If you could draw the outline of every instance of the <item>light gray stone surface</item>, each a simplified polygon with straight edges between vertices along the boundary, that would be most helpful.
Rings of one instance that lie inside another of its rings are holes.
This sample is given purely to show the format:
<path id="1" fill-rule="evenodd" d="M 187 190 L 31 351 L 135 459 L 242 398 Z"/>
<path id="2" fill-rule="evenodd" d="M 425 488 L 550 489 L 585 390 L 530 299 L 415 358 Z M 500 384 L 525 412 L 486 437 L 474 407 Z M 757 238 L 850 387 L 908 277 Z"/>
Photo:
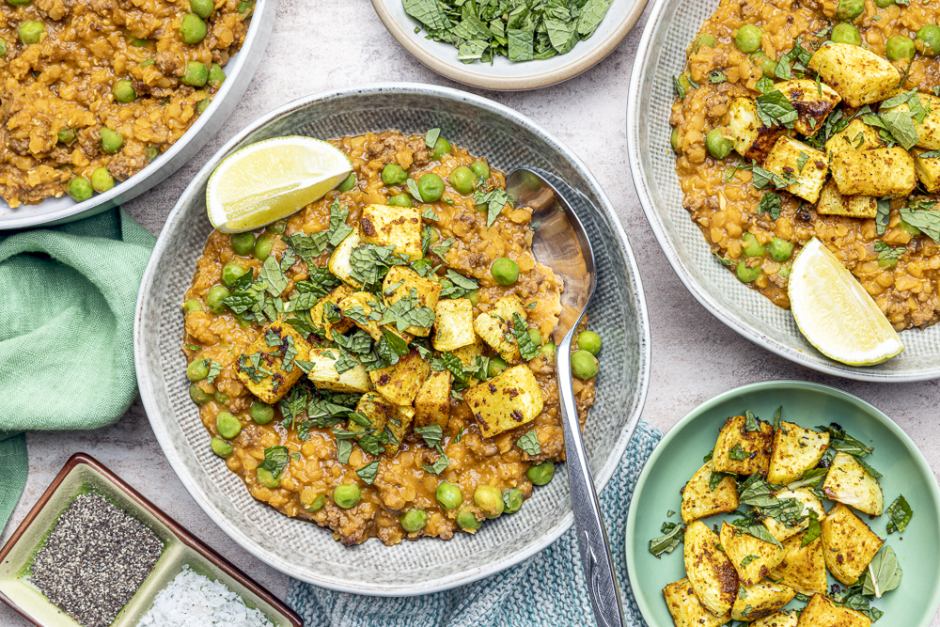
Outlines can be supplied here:
<path id="1" fill-rule="evenodd" d="M 925 454 L 936 477 L 940 475 L 940 448 L 929 444 L 940 427 L 940 384 L 935 382 L 885 386 L 837 379 L 800 368 L 744 340 L 706 312 L 682 287 L 652 235 L 634 192 L 625 152 L 626 95 L 635 52 L 647 14 L 614 54 L 591 70 L 564 84 L 532 92 L 504 93 L 470 90 L 519 110 L 558 136 L 590 167 L 615 205 L 636 255 L 644 283 L 652 327 L 653 353 L 651 386 L 643 417 L 665 431 L 695 406 L 729 388 L 767 379 L 802 379 L 828 384 L 853 393 L 881 408 L 907 431 Z M 416 63 L 388 34 L 366 0 L 281 0 L 276 23 L 263 63 L 239 106 L 219 134 L 190 163 L 153 190 L 125 208 L 150 231 L 157 234 L 180 193 L 198 169 L 228 139 L 254 118 L 294 99 L 320 91 L 380 81 L 420 82 L 460 87 Z M 30 472 L 26 490 L 2 539 L 6 540 L 71 454 L 81 450 L 101 460 L 165 511 L 278 596 L 286 596 L 287 578 L 246 553 L 223 534 L 191 499 L 160 451 L 139 400 L 118 425 L 92 432 L 32 433 L 28 436 Z M 0 626 L 27 627 L 28 623 L 6 607 L 0 605 Z M 940 612 L 931 624 L 940 627 Z"/>

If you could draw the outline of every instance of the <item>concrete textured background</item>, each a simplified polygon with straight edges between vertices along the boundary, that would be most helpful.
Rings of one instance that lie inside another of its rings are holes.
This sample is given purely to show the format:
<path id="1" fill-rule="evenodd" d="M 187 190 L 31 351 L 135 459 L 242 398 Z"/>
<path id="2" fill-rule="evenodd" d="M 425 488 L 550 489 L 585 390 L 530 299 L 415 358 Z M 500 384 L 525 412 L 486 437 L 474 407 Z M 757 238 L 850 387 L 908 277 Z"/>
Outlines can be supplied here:
<path id="1" fill-rule="evenodd" d="M 939 426 L 940 383 L 936 382 L 884 385 L 843 380 L 803 369 L 741 338 L 703 309 L 683 288 L 651 233 L 634 191 L 626 154 L 626 95 L 637 46 L 648 14 L 648 9 L 626 40 L 601 64 L 564 84 L 531 92 L 509 93 L 467 89 L 522 112 L 563 140 L 591 169 L 611 199 L 633 247 L 645 287 L 652 328 L 652 379 L 643 418 L 665 430 L 698 404 L 732 387 L 768 379 L 801 379 L 832 385 L 869 401 L 891 416 L 917 443 L 936 475 L 940 477 L 940 448 L 928 445 Z M 165 182 L 124 208 L 155 235 L 190 179 L 220 146 L 256 117 L 297 98 L 325 90 L 381 81 L 417 82 L 464 88 L 426 69 L 402 49 L 386 31 L 367 0 L 280 0 L 275 28 L 259 70 L 233 115 L 200 153 Z M 91 432 L 29 433 L 30 473 L 26 489 L 2 538 L 4 542 L 74 452 L 85 451 L 103 462 L 161 508 L 244 571 L 282 598 L 286 596 L 287 578 L 246 553 L 217 528 L 190 497 L 160 451 L 139 399 L 117 425 Z M 0 606 L 0 626 L 27 627 L 28 623 L 5 606 Z M 940 611 L 931 625 L 940 627 Z"/>

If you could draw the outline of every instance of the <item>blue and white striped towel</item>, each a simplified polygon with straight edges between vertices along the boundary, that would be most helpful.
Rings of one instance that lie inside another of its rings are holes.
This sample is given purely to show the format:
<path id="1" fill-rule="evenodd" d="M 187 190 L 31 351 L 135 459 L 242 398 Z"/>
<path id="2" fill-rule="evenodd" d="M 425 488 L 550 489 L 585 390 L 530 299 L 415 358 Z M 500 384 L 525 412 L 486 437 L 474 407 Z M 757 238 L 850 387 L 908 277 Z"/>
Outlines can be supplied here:
<path id="1" fill-rule="evenodd" d="M 419 597 L 387 598 L 338 593 L 291 579 L 288 604 L 303 617 L 308 627 L 576 627 L 595 624 L 580 563 L 576 537 L 573 528 L 539 554 L 516 566 L 491 577 L 460 588 Z M 644 464 L 662 436 L 662 432 L 644 422 L 640 422 L 619 466 L 600 498 L 623 598 L 623 604 L 627 625 L 645 627 L 628 582 L 623 537 L 628 509 L 634 487 Z"/>

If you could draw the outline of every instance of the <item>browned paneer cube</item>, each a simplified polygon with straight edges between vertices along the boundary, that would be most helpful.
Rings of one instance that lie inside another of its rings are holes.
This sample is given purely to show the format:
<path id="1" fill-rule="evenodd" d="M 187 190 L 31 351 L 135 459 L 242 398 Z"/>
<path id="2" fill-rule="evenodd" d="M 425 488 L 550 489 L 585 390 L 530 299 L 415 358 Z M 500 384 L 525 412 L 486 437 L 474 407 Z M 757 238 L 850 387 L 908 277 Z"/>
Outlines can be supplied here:
<path id="1" fill-rule="evenodd" d="M 829 167 L 827 155 L 785 135 L 777 140 L 767 157 L 763 165 L 765 169 L 780 176 L 790 184 L 785 189 L 794 195 L 815 204 L 826 181 Z"/>
<path id="2" fill-rule="evenodd" d="M 882 147 L 883 143 L 876 129 L 866 124 L 861 119 L 857 118 L 849 123 L 846 128 L 832 135 L 830 139 L 825 143 L 825 152 L 832 157 L 846 151 L 869 150 Z"/>
<path id="3" fill-rule="evenodd" d="M 382 369 L 370 371 L 369 375 L 376 390 L 384 397 L 395 404 L 401 406 L 409 406 L 413 404 L 420 388 L 431 372 L 431 368 L 427 361 L 421 358 L 416 350 L 412 350 L 406 355 L 402 356 L 396 364 Z"/>
<path id="4" fill-rule="evenodd" d="M 877 479 L 873 476 L 859 463 L 855 457 L 843 452 L 837 452 L 833 459 L 828 473 L 821 487 L 823 492 L 829 499 L 850 506 L 870 515 L 881 516 L 883 509 L 883 492 Z"/>
<path id="5" fill-rule="evenodd" d="M 742 531 L 727 523 L 722 523 L 720 535 L 720 542 L 737 573 L 741 586 L 750 587 L 758 583 L 783 561 L 785 554 L 784 549 L 774 544 L 760 539 Z"/>
<path id="6" fill-rule="evenodd" d="M 687 576 L 696 595 L 708 611 L 716 615 L 725 615 L 729 613 L 735 599 L 738 588 L 738 579 L 737 574 L 727 554 L 721 550 L 719 537 L 710 528 L 700 521 L 694 521 L 686 527 L 683 540 L 684 563 Z"/>
<path id="7" fill-rule="evenodd" d="M 676 627 L 719 627 L 726 624 L 731 618 L 729 613 L 718 615 L 713 614 L 703 606 L 696 595 L 688 578 L 683 578 L 682 580 L 668 584 L 663 590 L 668 610 L 672 616 Z"/>
<path id="8" fill-rule="evenodd" d="M 433 349 L 444 352 L 452 352 L 457 349 L 472 344 L 476 338 L 474 330 L 473 306 L 470 300 L 465 298 L 458 299 L 445 299 L 437 302 L 436 311 L 436 318 L 432 339 Z"/>
<path id="9" fill-rule="evenodd" d="M 823 82 L 832 87 L 850 107 L 856 108 L 883 100 L 893 95 L 899 84 L 901 76 L 897 69 L 886 59 L 864 48 L 850 44 L 827 42 L 810 59 L 808 67 L 818 73 Z"/>
<path id="10" fill-rule="evenodd" d="M 739 589 L 738 594 L 731 611 L 732 619 L 740 621 L 751 621 L 771 615 L 791 601 L 795 596 L 795 591 L 789 588 L 766 579 L 750 587 L 743 587 Z"/>
<path id="11" fill-rule="evenodd" d="M 383 282 L 383 293 L 390 307 L 404 299 L 408 300 L 400 306 L 411 308 L 423 307 L 430 311 L 429 317 L 432 324 L 434 320 L 434 313 L 442 287 L 440 282 L 422 277 L 410 268 L 403 266 L 393 266 L 388 272 Z M 414 336 L 427 337 L 431 332 L 431 327 L 412 325 L 405 328 L 404 332 Z"/>
<path id="12" fill-rule="evenodd" d="M 396 254 L 403 256 L 415 261 L 423 257 L 423 249 L 421 243 L 421 233 L 422 225 L 421 210 L 417 207 L 402 207 L 373 204 L 364 208 L 360 220 L 359 234 L 362 243 L 383 246 L 393 246 Z"/>
<path id="13" fill-rule="evenodd" d="M 884 542 L 848 507 L 840 503 L 831 509 L 821 523 L 821 536 L 826 566 L 835 578 L 845 585 L 854 585 L 864 572 L 871 560 L 880 549 Z"/>
<path id="14" fill-rule="evenodd" d="M 836 606 L 822 594 L 816 594 L 810 600 L 801 614 L 797 627 L 870 627 L 871 621 L 865 614 L 845 607 Z"/>
<path id="15" fill-rule="evenodd" d="M 495 377 L 472 387 L 464 392 L 464 399 L 478 423 L 483 437 L 489 438 L 532 421 L 542 412 L 544 401 L 541 390 L 532 372 L 527 365 L 523 364 L 506 369 Z"/>
<path id="16" fill-rule="evenodd" d="M 450 404 L 452 381 L 453 374 L 448 370 L 443 370 L 433 373 L 425 380 L 415 399 L 415 426 L 418 428 L 437 425 L 445 430 L 450 418 Z"/>
<path id="17" fill-rule="evenodd" d="M 235 374 L 251 393 L 267 404 L 276 404 L 304 374 L 303 370 L 296 364 L 296 360 L 309 361 L 310 345 L 292 326 L 279 320 L 265 326 L 257 339 L 243 351 L 235 362 Z"/>
<path id="18" fill-rule="evenodd" d="M 903 147 L 895 146 L 891 148 L 883 148 L 864 151 L 844 151 L 833 157 L 832 165 L 832 176 L 841 195 L 863 195 L 879 197 L 898 195 L 905 196 L 911 193 L 917 185 L 916 167 L 913 157 Z"/>
<path id="19" fill-rule="evenodd" d="M 356 289 L 362 286 L 361 282 L 352 277 L 352 271 L 351 258 L 353 251 L 360 245 L 360 237 L 358 231 L 353 231 L 337 246 L 331 255 L 328 262 L 328 268 L 331 273 L 339 278 L 349 285 Z"/>
<path id="20" fill-rule="evenodd" d="M 844 196 L 840 193 L 834 180 L 830 179 L 823 188 L 816 209 L 817 213 L 821 215 L 835 215 L 863 219 L 874 219 L 877 215 L 878 200 L 871 196 Z"/>
<path id="21" fill-rule="evenodd" d="M 738 505 L 738 493 L 736 483 L 732 477 L 726 475 L 713 490 L 710 486 L 710 480 L 712 473 L 712 462 L 708 462 L 699 469 L 682 490 L 681 514 L 683 521 L 687 524 L 697 519 L 704 518 L 720 513 L 736 511 Z"/>
<path id="22" fill-rule="evenodd" d="M 778 83 L 774 86 L 791 102 L 799 117 L 794 124 L 795 131 L 805 136 L 812 136 L 820 129 L 826 118 L 841 101 L 839 94 L 826 84 L 807 79 L 796 79 Z"/>
<path id="23" fill-rule="evenodd" d="M 729 107 L 729 123 L 727 127 L 736 152 L 747 159 L 763 162 L 781 134 L 783 129 L 777 127 L 771 128 L 764 126 L 758 117 L 756 103 L 750 98 L 741 97 L 734 100 Z"/>
<path id="24" fill-rule="evenodd" d="M 474 331 L 508 363 L 519 363 L 521 359 L 521 354 L 515 339 L 514 314 L 518 315 L 524 322 L 526 318 L 526 313 L 520 300 L 516 295 L 501 297 L 490 311 L 482 313 L 474 320 Z"/>
<path id="25" fill-rule="evenodd" d="M 771 571 L 769 577 L 802 594 L 811 595 L 815 593 L 826 593 L 828 586 L 822 541 L 819 537 L 810 542 L 804 547 L 802 543 L 805 532 L 787 539 L 783 543 L 785 554 L 783 561 Z"/>
<path id="26" fill-rule="evenodd" d="M 786 485 L 800 478 L 805 471 L 815 468 L 828 448 L 829 444 L 829 434 L 803 428 L 793 423 L 782 421 L 774 434 L 773 443 L 773 453 L 771 457 L 767 477 L 769 483 L 777 485 Z"/>
<path id="27" fill-rule="evenodd" d="M 939 151 L 933 150 L 927 151 L 915 148 L 912 152 L 918 177 L 927 192 L 934 193 L 940 191 L 940 157 L 931 157 L 928 155 L 937 153 Z"/>
<path id="28" fill-rule="evenodd" d="M 343 366 L 343 371 L 339 373 L 338 364 L 341 354 L 337 348 L 311 348 L 308 361 L 312 364 L 308 377 L 318 389 L 323 389 L 340 392 L 353 393 L 362 393 L 370 391 L 372 387 L 371 380 L 364 366 L 357 361 L 352 367 Z"/>
<path id="29" fill-rule="evenodd" d="M 401 442 L 410 429 L 414 413 L 413 408 L 397 406 L 386 399 L 379 394 L 372 392 L 363 395 L 357 404 L 356 412 L 367 417 L 370 422 L 369 426 L 360 425 L 352 420 L 348 422 L 348 430 L 365 435 L 369 433 L 379 436 L 386 428 L 393 439 L 383 445 L 387 456 L 394 456 L 398 452 Z"/>
<path id="30" fill-rule="evenodd" d="M 375 310 L 379 303 L 374 295 L 368 292 L 355 292 L 339 301 L 338 306 L 343 316 L 370 335 L 376 342 L 381 340 L 386 329 L 408 342 L 413 338 L 409 333 L 399 333 L 394 325 L 386 325 L 380 326 L 379 322 L 383 317 Z"/>
<path id="31" fill-rule="evenodd" d="M 341 334 L 347 332 L 353 325 L 353 321 L 342 317 L 342 313 L 338 305 L 341 300 L 353 293 L 349 287 L 342 285 L 332 290 L 328 295 L 320 299 L 310 311 L 310 317 L 314 324 L 322 329 L 327 340 L 333 341 L 333 332 Z"/>
<path id="32" fill-rule="evenodd" d="M 756 473 L 767 475 L 772 450 L 773 428 L 768 422 L 758 421 L 758 429 L 754 431 L 747 431 L 745 415 L 728 418 L 719 434 L 713 453 L 712 466 L 714 471 L 748 475 Z"/>

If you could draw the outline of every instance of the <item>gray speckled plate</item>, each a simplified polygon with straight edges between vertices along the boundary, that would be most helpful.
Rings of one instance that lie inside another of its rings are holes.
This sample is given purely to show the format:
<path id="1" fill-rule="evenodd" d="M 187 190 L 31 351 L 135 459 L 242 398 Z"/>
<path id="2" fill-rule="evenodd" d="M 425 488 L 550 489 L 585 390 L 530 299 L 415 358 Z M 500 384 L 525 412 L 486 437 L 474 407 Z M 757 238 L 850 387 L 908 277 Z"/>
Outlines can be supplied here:
<path id="1" fill-rule="evenodd" d="M 140 391 L 151 425 L 170 463 L 195 500 L 226 533 L 255 556 L 292 577 L 333 589 L 376 595 L 418 595 L 465 584 L 512 566 L 546 547 L 571 526 L 573 520 L 566 474 L 562 465 L 553 483 L 536 491 L 519 513 L 487 523 L 477 535 L 459 534 L 449 541 L 428 539 L 387 547 L 375 538 L 350 549 L 333 540 L 330 532 L 313 524 L 286 517 L 252 498 L 239 478 L 210 450 L 208 435 L 189 396 L 182 351 L 183 319 L 179 309 L 211 227 L 205 215 L 205 185 L 211 173 L 228 152 L 257 141 L 290 133 L 325 138 L 391 129 L 423 134 L 428 128 L 440 127 L 443 135 L 506 172 L 521 163 L 545 169 L 576 190 L 574 207 L 593 240 L 599 275 L 598 289 L 588 313 L 592 325 L 604 338 L 596 402 L 584 435 L 598 489 L 604 488 L 623 454 L 643 407 L 649 379 L 650 357 L 649 324 L 638 273 L 628 241 L 603 190 L 582 162 L 554 137 L 514 111 L 486 99 L 452 89 L 412 84 L 385 84 L 319 94 L 291 103 L 256 121 L 224 146 L 195 177 L 170 215 L 146 271 L 139 296 L 135 332 L 135 355 Z"/>

